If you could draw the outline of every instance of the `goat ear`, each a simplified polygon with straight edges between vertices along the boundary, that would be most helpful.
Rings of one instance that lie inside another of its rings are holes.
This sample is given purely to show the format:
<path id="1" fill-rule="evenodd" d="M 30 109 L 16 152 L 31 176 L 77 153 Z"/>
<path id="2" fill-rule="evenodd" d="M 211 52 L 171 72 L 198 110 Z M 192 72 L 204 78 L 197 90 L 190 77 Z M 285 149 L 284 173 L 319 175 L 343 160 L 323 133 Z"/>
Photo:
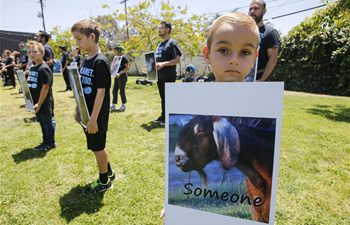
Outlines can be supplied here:
<path id="1" fill-rule="evenodd" d="M 236 129 L 226 118 L 222 117 L 213 117 L 213 135 L 217 148 L 218 154 L 224 168 L 229 169 L 235 166 L 235 165 L 238 160 L 240 149 L 240 144 L 239 137 L 238 133 Z"/>

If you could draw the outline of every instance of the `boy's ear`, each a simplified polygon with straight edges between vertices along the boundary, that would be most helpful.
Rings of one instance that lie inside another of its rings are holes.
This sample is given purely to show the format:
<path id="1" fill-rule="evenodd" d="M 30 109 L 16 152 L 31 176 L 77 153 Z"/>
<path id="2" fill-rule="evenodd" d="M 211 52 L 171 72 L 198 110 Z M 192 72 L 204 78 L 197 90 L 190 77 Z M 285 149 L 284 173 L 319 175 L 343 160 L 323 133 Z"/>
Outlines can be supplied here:
<path id="1" fill-rule="evenodd" d="M 209 54 L 209 50 L 207 45 L 205 45 L 202 50 L 204 58 L 206 64 L 210 64 Z"/>
<path id="2" fill-rule="evenodd" d="M 95 43 L 95 39 L 96 37 L 94 33 L 92 33 L 89 35 L 89 39 L 90 37 Z"/>

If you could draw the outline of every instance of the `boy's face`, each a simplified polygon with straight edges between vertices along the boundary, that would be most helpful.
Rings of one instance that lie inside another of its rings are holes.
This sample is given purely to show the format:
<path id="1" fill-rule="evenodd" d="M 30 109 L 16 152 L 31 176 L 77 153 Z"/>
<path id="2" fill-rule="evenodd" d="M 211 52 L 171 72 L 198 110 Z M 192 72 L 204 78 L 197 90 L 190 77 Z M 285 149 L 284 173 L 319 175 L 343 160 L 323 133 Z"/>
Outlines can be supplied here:
<path id="1" fill-rule="evenodd" d="M 250 71 L 253 65 L 257 55 L 258 36 L 248 27 L 243 25 L 233 25 L 226 23 L 224 23 L 213 33 L 211 46 L 209 52 L 208 46 L 204 46 L 203 52 L 206 63 L 211 65 L 216 81 L 223 82 L 234 82 L 243 81 Z"/>
<path id="2" fill-rule="evenodd" d="M 88 36 L 79 32 L 80 31 L 75 31 L 71 33 L 76 41 L 77 46 L 81 49 L 87 51 L 91 49 L 95 44 L 96 46 L 95 39 L 95 35 L 93 33 Z"/>
<path id="3" fill-rule="evenodd" d="M 42 61 L 43 59 L 44 54 L 43 53 L 39 51 L 37 46 L 32 46 L 34 47 L 29 47 L 28 52 L 28 54 L 32 61 L 34 61 L 36 63 Z"/>

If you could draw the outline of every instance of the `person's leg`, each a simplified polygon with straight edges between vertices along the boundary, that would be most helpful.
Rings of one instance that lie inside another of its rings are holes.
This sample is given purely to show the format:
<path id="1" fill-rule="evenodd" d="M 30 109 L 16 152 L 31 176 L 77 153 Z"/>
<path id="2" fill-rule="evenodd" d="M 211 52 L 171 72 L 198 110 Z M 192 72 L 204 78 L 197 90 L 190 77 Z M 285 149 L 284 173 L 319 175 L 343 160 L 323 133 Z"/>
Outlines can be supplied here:
<path id="1" fill-rule="evenodd" d="M 127 80 L 127 76 L 126 74 L 124 75 L 120 78 L 117 80 L 119 80 L 120 94 L 122 100 L 122 104 L 126 104 L 127 103 L 127 99 L 126 96 L 125 91 Z"/>
<path id="2" fill-rule="evenodd" d="M 66 90 L 71 90 L 71 88 L 68 74 L 68 70 L 66 68 L 63 72 L 63 75 L 66 86 Z"/>
<path id="3" fill-rule="evenodd" d="M 114 82 L 112 94 L 113 95 L 112 102 L 112 106 L 115 110 L 115 104 L 117 104 L 118 100 L 118 88 L 119 90 L 118 79 L 116 78 L 114 78 Z"/>
<path id="4" fill-rule="evenodd" d="M 85 132 L 87 138 L 87 142 L 88 148 L 94 152 L 95 158 L 98 166 L 99 174 L 99 179 L 98 179 L 94 181 L 85 188 L 82 193 L 86 195 L 87 194 L 92 194 L 106 191 L 112 187 L 112 183 L 111 182 L 115 177 L 114 173 L 108 173 L 109 169 L 113 172 L 111 168 L 110 167 L 107 150 L 105 149 L 106 137 L 106 133 L 89 134 Z M 113 174 L 114 178 L 111 178 Z"/>
<path id="5" fill-rule="evenodd" d="M 15 89 L 16 85 L 15 77 L 14 73 L 11 73 L 10 76 L 10 82 Z"/>
<path id="6" fill-rule="evenodd" d="M 48 150 L 56 147 L 55 142 L 55 122 L 51 116 L 50 116 L 46 118 L 45 123 L 45 131 L 47 132 L 46 135 L 46 145 L 48 146 Z"/>
<path id="7" fill-rule="evenodd" d="M 164 94 L 165 90 L 165 81 L 163 80 L 158 80 L 157 83 L 159 93 L 161 100 L 161 115 L 159 119 L 163 121 L 164 121 L 165 111 L 165 101 L 164 97 L 165 93 Z"/>
<path id="8" fill-rule="evenodd" d="M 98 167 L 100 178 L 101 183 L 105 184 L 106 183 L 108 182 L 108 161 L 109 163 L 108 157 L 108 153 L 106 149 L 101 150 L 103 151 L 94 151 L 95 156 Z"/>
<path id="9" fill-rule="evenodd" d="M 47 134 L 44 121 L 43 120 L 42 115 L 36 115 L 36 118 L 40 125 L 42 133 L 42 143 L 41 143 L 35 147 L 34 146 L 34 150 L 43 150 L 44 145 L 45 146 L 47 138 L 46 134 Z"/>

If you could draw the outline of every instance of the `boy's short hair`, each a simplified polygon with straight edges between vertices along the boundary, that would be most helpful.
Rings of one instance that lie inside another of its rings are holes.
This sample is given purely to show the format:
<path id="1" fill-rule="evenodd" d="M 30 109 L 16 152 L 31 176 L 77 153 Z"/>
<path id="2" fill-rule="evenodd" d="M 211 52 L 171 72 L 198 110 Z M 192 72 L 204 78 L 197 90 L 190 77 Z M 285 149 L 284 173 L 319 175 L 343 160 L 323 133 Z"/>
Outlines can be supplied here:
<path id="1" fill-rule="evenodd" d="M 91 20 L 87 19 L 83 20 L 82 20 L 74 24 L 71 29 L 71 32 L 79 32 L 87 36 L 88 36 L 93 33 L 95 36 L 95 43 L 98 43 L 99 37 L 101 32 L 100 28 L 97 23 Z"/>
<path id="2" fill-rule="evenodd" d="M 256 35 L 257 36 L 257 40 L 259 40 L 259 30 L 256 24 L 256 23 L 252 17 L 243 13 L 237 12 L 232 12 L 234 13 L 229 13 L 221 16 L 214 21 L 210 27 L 208 32 L 207 41 L 207 46 L 209 51 L 211 47 L 212 39 L 213 35 L 220 26 L 221 24 L 226 23 L 233 25 L 246 26 L 250 28 Z M 258 42 L 257 45 L 258 47 Z"/>
<path id="3" fill-rule="evenodd" d="M 35 41 L 30 41 L 27 43 L 27 47 L 28 49 L 34 47 L 32 48 L 37 47 L 37 48 L 44 56 L 45 52 L 45 49 L 43 45 L 42 44 L 42 43 Z"/>

